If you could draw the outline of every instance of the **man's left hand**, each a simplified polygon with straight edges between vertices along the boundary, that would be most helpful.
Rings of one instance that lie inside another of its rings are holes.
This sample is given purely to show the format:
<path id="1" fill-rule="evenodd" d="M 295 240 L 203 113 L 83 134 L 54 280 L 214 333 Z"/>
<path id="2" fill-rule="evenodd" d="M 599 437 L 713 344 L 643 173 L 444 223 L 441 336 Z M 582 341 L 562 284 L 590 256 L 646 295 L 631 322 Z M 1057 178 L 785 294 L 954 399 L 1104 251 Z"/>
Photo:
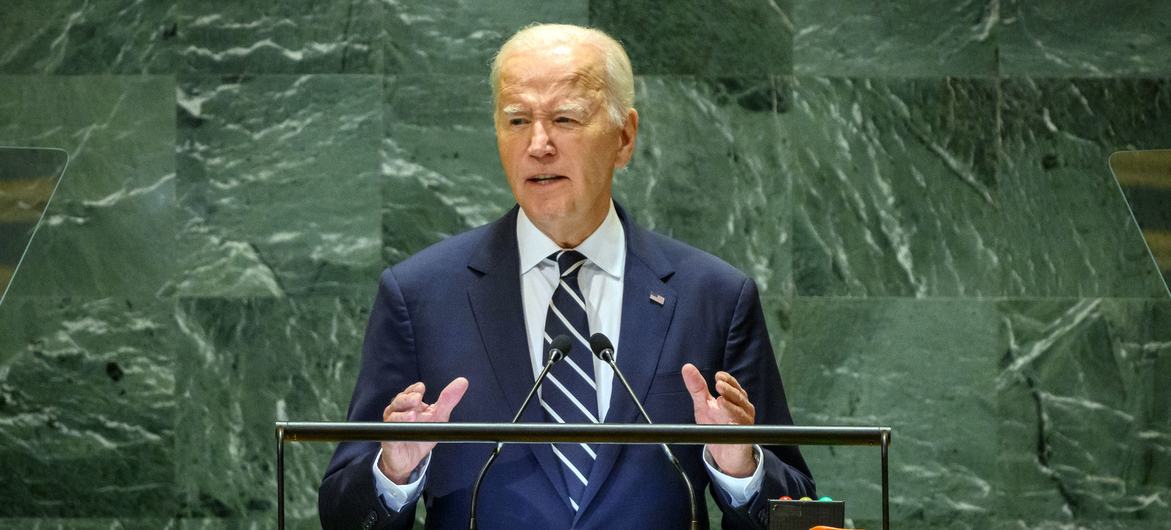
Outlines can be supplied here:
<path id="1" fill-rule="evenodd" d="M 710 394 L 703 376 L 694 365 L 687 363 L 682 367 L 682 377 L 693 401 L 695 420 L 696 424 L 725 425 L 729 424 L 746 425 L 754 425 L 755 409 L 749 400 L 746 392 L 732 375 L 722 370 L 715 375 L 715 388 L 719 398 Z M 753 474 L 757 466 L 752 445 L 709 445 L 708 448 L 718 468 L 727 475 L 739 478 L 747 477 Z"/>

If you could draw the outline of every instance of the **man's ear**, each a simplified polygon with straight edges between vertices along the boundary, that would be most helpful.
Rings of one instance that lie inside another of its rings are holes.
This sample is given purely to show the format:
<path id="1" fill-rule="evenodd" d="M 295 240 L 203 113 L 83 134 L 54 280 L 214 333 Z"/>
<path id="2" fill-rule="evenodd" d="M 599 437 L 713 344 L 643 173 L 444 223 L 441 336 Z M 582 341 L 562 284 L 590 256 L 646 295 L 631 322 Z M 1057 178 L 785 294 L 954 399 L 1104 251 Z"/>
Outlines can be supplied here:
<path id="1" fill-rule="evenodd" d="M 626 166 L 632 157 L 636 141 L 639 117 L 637 111 L 633 108 L 629 109 L 624 123 L 620 130 L 620 147 L 615 162 L 615 168 L 621 168 Z"/>

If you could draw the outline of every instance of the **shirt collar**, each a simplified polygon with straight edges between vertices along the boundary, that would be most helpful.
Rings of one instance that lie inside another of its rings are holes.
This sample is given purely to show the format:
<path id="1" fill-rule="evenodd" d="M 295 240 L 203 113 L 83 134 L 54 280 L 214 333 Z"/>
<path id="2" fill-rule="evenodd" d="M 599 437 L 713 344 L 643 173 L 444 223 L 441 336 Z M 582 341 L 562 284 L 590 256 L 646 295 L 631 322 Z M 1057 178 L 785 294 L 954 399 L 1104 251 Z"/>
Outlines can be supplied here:
<path id="1" fill-rule="evenodd" d="M 608 213 L 600 226 L 575 249 L 583 255 L 604 272 L 616 278 L 621 278 L 626 249 L 624 229 L 611 200 Z M 527 216 L 523 209 L 519 209 L 516 226 L 517 238 L 520 262 L 520 271 L 522 275 L 538 265 L 541 261 L 561 248 L 538 229 Z"/>

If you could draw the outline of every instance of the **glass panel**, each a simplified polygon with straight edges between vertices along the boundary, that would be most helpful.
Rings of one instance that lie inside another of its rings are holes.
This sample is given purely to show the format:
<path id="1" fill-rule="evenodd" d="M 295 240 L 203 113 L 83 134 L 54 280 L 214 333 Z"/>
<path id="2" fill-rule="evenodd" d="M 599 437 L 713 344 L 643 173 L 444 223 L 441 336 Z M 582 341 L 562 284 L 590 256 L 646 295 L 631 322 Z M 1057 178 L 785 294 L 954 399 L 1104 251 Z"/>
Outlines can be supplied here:
<path id="1" fill-rule="evenodd" d="M 1119 151 L 1112 154 L 1109 160 L 1112 171 L 1126 198 L 1137 224 L 1141 230 L 1154 260 L 1162 274 L 1165 285 L 1171 284 L 1171 150 L 1145 150 L 1141 151 Z"/>
<path id="2" fill-rule="evenodd" d="M 25 253 L 43 217 L 67 164 L 68 156 L 65 150 L 38 148 L 0 147 L 0 305 Z"/>

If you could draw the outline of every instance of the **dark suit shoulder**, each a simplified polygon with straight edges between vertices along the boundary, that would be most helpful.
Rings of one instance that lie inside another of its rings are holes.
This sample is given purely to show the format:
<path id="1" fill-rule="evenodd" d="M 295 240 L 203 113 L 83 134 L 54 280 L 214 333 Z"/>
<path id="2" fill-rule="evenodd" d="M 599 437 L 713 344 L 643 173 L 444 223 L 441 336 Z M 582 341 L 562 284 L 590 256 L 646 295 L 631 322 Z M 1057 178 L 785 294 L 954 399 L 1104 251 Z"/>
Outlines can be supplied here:
<path id="1" fill-rule="evenodd" d="M 734 288 L 738 290 L 747 278 L 746 274 L 715 255 L 664 235 L 643 229 L 644 236 L 656 245 L 661 251 L 663 256 L 675 271 L 675 276 L 680 279 L 699 280 L 706 282 L 713 282 L 715 286 L 722 288 Z"/>

